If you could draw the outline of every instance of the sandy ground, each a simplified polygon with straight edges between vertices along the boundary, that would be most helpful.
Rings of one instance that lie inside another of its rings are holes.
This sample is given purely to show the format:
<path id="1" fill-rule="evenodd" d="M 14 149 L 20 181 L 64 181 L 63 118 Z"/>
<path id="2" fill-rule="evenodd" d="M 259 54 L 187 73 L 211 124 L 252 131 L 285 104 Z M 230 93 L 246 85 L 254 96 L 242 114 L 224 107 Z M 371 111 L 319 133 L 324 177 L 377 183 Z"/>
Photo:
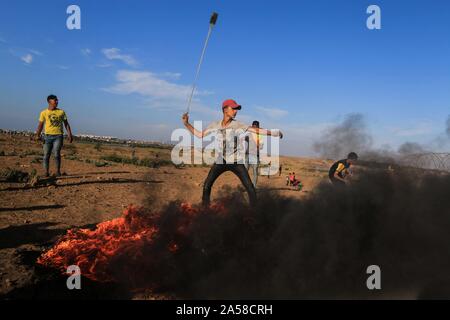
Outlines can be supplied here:
<path id="1" fill-rule="evenodd" d="M 124 208 L 131 204 L 150 206 L 156 210 L 171 201 L 178 200 L 194 203 L 200 202 L 203 182 L 208 173 L 209 167 L 187 167 L 179 169 L 171 165 L 153 168 L 111 162 L 108 166 L 99 167 L 94 164 L 103 155 L 115 154 L 129 157 L 169 159 L 170 150 L 147 148 L 133 148 L 126 146 L 102 145 L 100 149 L 93 144 L 76 142 L 63 148 L 62 172 L 64 176 L 57 178 L 55 183 L 49 185 L 39 184 L 33 187 L 23 183 L 0 181 L 0 294 L 5 294 L 30 283 L 34 271 L 36 258 L 70 227 L 91 227 L 100 222 L 120 216 Z M 315 185 L 326 178 L 330 161 L 289 157 L 282 157 L 283 175 L 259 177 L 258 186 L 287 197 L 304 197 L 313 189 Z M 39 176 L 43 175 L 42 163 L 39 162 L 42 146 L 26 137 L 4 135 L 0 136 L 0 154 L 3 150 L 5 155 L 0 157 L 0 171 L 9 168 L 30 173 L 34 168 Z M 231 173 L 226 173 L 217 180 L 212 192 L 213 200 L 222 188 L 241 189 L 239 180 Z M 302 192 L 286 186 L 286 175 L 293 170 L 304 185 Z"/>

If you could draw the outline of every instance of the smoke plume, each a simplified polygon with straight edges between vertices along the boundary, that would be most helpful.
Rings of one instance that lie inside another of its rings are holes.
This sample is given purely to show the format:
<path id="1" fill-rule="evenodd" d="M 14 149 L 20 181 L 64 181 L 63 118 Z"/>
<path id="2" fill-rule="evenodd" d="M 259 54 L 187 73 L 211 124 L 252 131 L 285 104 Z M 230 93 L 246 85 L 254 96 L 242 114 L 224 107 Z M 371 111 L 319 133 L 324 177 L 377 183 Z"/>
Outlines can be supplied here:
<path id="1" fill-rule="evenodd" d="M 427 174 L 420 171 L 396 171 L 368 170 L 347 187 L 337 189 L 326 183 L 321 184 L 308 198 L 301 200 L 274 196 L 261 190 L 257 207 L 249 208 L 241 197 L 226 198 L 210 208 L 195 207 L 172 203 L 158 213 L 143 209 L 131 210 L 124 221 L 131 224 L 125 228 L 127 241 L 122 245 L 114 241 L 117 252 L 112 256 L 95 259 L 100 245 L 90 247 L 89 255 L 83 257 L 84 267 L 88 273 L 97 270 L 118 283 L 129 285 L 133 288 L 145 286 L 153 288 L 157 292 L 168 292 L 179 298 L 224 298 L 228 299 L 251 298 L 337 298 L 450 297 L 449 282 L 450 256 L 448 252 L 450 221 L 449 175 Z M 55 248 L 55 259 L 47 261 L 47 266 L 56 267 L 63 261 L 67 264 L 75 263 L 81 241 L 91 242 L 97 238 L 108 241 L 101 246 L 111 249 L 109 241 L 116 234 L 108 230 L 108 237 L 104 237 L 105 224 L 90 235 L 86 232 L 68 234 Z M 380 266 L 382 274 L 382 290 L 371 291 L 366 288 L 367 268 L 370 264 Z M 68 252 L 69 240 L 73 240 L 74 249 Z M 145 233 L 149 238 L 135 236 Z M 145 232 L 145 226 L 154 233 Z M 132 239 L 136 239 L 138 245 L 133 245 Z"/>
<path id="2" fill-rule="evenodd" d="M 314 150 L 320 154 L 323 157 L 330 159 L 335 159 L 343 157 L 352 151 L 359 153 L 370 149 L 372 145 L 372 137 L 367 133 L 366 126 L 363 115 L 361 114 L 351 114 L 346 116 L 346 117 L 342 123 L 333 127 L 326 131 L 319 141 L 315 142 L 313 146 Z"/>
<path id="3" fill-rule="evenodd" d="M 359 114 L 351 114 L 346 117 L 343 122 L 332 127 L 327 130 L 314 145 L 315 150 L 323 157 L 334 159 L 339 159 L 343 158 L 351 151 L 356 152 L 362 160 L 367 161 L 389 164 L 395 163 L 409 165 L 412 158 L 410 156 L 420 155 L 430 153 L 430 148 L 434 147 L 432 141 L 427 145 L 420 144 L 416 142 L 406 142 L 399 146 L 397 150 L 393 150 L 388 146 L 376 149 L 372 147 L 372 137 L 368 131 L 363 115 Z M 434 143 L 442 148 L 448 141 L 440 135 Z M 433 161 L 425 161 L 425 168 L 433 168 Z M 449 138 L 450 136 L 450 115 L 447 121 L 447 132 Z"/>
<path id="4" fill-rule="evenodd" d="M 417 143 L 413 142 L 407 142 L 403 144 L 398 148 L 398 153 L 401 155 L 408 155 L 415 154 L 424 153 L 425 151 L 424 147 Z"/>

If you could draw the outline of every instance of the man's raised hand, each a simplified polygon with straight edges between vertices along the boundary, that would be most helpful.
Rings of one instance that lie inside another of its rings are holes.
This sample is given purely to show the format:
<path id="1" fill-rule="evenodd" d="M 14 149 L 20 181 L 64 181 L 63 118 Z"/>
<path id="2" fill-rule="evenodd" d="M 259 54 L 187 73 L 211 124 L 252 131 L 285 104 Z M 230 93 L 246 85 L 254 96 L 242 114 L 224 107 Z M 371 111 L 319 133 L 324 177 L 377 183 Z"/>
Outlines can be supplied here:
<path id="1" fill-rule="evenodd" d="M 182 120 L 184 124 L 187 124 L 189 120 L 189 115 L 188 113 L 184 113 L 182 117 Z"/>

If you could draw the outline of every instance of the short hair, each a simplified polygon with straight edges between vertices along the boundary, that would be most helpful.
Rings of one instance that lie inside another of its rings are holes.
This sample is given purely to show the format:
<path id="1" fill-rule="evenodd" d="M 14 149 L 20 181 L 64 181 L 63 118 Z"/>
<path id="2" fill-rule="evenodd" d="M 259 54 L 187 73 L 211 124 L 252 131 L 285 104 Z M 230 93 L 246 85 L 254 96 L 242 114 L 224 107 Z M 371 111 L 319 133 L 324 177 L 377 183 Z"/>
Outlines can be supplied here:
<path id="1" fill-rule="evenodd" d="M 358 159 L 358 155 L 354 152 L 350 152 L 347 157 L 347 159 L 353 160 L 357 160 Z"/>
<path id="2" fill-rule="evenodd" d="M 257 120 L 253 121 L 252 126 L 255 126 L 259 128 L 259 121 L 255 121 Z"/>
<path id="3" fill-rule="evenodd" d="M 47 97 L 47 102 L 49 102 L 49 100 L 57 99 L 57 96 L 52 94 Z"/>

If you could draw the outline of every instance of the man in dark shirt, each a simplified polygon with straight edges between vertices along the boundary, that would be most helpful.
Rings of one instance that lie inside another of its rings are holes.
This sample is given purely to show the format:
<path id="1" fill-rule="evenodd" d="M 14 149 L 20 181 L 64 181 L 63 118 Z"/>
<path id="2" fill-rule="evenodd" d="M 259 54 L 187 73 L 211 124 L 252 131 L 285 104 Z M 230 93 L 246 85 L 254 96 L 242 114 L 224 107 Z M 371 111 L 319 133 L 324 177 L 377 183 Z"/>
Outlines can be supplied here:
<path id="1" fill-rule="evenodd" d="M 346 180 L 345 180 L 349 173 L 349 169 L 351 165 L 352 165 L 357 161 L 358 157 L 356 153 L 354 152 L 350 152 L 347 157 L 346 159 L 343 159 L 336 162 L 332 165 L 329 171 L 329 178 L 333 185 L 338 186 L 345 186 L 346 184 Z"/>

